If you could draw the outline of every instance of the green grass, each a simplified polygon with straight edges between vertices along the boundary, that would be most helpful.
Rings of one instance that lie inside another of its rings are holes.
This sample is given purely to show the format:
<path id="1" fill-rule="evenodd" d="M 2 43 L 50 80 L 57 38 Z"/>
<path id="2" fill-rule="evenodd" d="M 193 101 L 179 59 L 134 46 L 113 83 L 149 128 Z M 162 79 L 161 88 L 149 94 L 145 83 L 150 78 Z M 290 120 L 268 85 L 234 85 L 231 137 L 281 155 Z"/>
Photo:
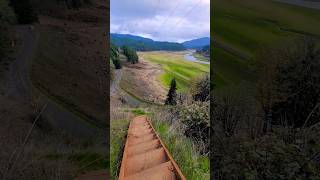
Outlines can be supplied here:
<path id="1" fill-rule="evenodd" d="M 267 0 L 225 0 L 223 1 L 215 1 L 213 5 L 215 12 L 211 22 L 213 31 L 213 35 L 216 39 L 218 44 L 211 53 L 214 60 L 214 72 L 216 76 L 214 80 L 217 87 L 229 85 L 233 86 L 239 82 L 243 81 L 250 82 L 255 82 L 256 75 L 251 73 L 252 72 L 248 65 L 248 59 L 254 58 L 257 52 L 261 49 L 270 46 L 274 46 L 286 41 L 291 41 L 306 34 L 312 34 L 316 37 L 320 37 L 320 11 Z"/>
<path id="2" fill-rule="evenodd" d="M 158 134 L 168 150 L 171 154 L 183 173 L 187 179 L 194 180 L 201 180 L 210 179 L 210 162 L 208 157 L 200 155 L 197 153 L 190 139 L 180 135 L 176 134 L 169 130 L 169 125 L 162 121 L 153 120 L 152 122 L 155 129 Z"/>
<path id="3" fill-rule="evenodd" d="M 202 55 L 203 54 L 196 53 L 191 54 L 196 58 L 201 61 L 208 62 L 211 60 L 209 58 Z"/>
<path id="4" fill-rule="evenodd" d="M 183 55 L 176 54 L 167 52 L 142 52 L 138 54 L 144 59 L 151 62 L 156 63 L 161 65 L 164 71 L 165 72 L 158 77 L 158 78 L 160 82 L 161 82 L 163 86 L 169 88 L 172 79 L 175 78 L 177 82 L 177 85 L 178 91 L 183 91 L 187 90 L 190 86 L 192 79 L 204 73 L 209 73 L 210 69 L 209 65 L 191 62 L 190 62 L 183 60 Z"/>
<path id="5" fill-rule="evenodd" d="M 121 164 L 124 145 L 125 140 L 129 123 L 129 120 L 113 120 L 112 122 L 111 120 L 110 131 L 110 179 L 117 179 L 117 175 Z"/>
<path id="6" fill-rule="evenodd" d="M 133 109 L 131 112 L 135 115 L 143 115 L 147 113 L 142 109 Z"/>

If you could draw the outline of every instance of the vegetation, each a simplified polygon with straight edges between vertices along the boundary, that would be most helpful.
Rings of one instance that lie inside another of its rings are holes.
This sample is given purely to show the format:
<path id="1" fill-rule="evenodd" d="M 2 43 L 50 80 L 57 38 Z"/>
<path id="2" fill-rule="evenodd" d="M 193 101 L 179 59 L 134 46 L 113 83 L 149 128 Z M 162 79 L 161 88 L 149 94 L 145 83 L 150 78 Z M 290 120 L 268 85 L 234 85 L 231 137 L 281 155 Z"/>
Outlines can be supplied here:
<path id="1" fill-rule="evenodd" d="M 207 154 L 201 153 L 203 148 L 204 148 L 204 144 L 199 142 L 197 143 L 191 139 L 185 136 L 184 127 L 183 123 L 176 117 L 174 115 L 170 110 L 158 109 L 153 109 L 154 113 L 151 114 L 152 118 L 152 123 L 156 131 L 159 135 L 167 148 L 179 166 L 181 170 L 187 179 L 210 179 L 210 162 Z"/>
<path id="2" fill-rule="evenodd" d="M 111 42 L 120 47 L 125 46 L 127 46 L 137 51 L 156 51 L 161 50 L 174 51 L 185 50 L 185 48 L 182 44 L 178 43 L 164 42 L 154 41 L 150 39 L 137 36 L 122 34 L 112 34 L 111 32 L 110 37 Z"/>
<path id="3" fill-rule="evenodd" d="M 257 82 L 257 97 L 252 97 L 252 92 L 247 90 L 247 87 L 237 88 L 233 87 L 216 90 L 214 98 L 214 104 L 212 117 L 215 131 L 213 135 L 213 159 L 216 163 L 214 174 L 215 178 L 222 179 L 232 179 L 236 178 L 245 179 L 318 179 L 320 170 L 318 155 L 320 151 L 319 141 L 313 138 L 318 135 L 319 129 L 319 88 L 320 76 L 318 71 L 320 62 L 318 51 L 313 41 L 308 38 L 291 43 L 287 43 L 280 47 L 275 47 L 261 51 L 256 61 L 259 62 L 259 79 Z"/>
<path id="4" fill-rule="evenodd" d="M 208 74 L 202 76 L 200 76 L 195 79 L 192 86 L 190 90 L 191 90 L 192 97 L 194 101 L 200 101 L 204 102 L 209 100 L 210 96 L 210 79 Z"/>
<path id="5" fill-rule="evenodd" d="M 224 1 L 214 1 L 215 13 L 213 30 L 215 34 L 215 45 L 211 53 L 214 54 L 214 64 L 215 68 L 213 80 L 215 84 L 211 117 L 214 130 L 211 149 L 212 154 L 213 168 L 212 178 L 221 180 L 232 179 L 319 179 L 320 169 L 319 162 L 320 142 L 313 138 L 319 135 L 319 73 L 314 69 L 319 69 L 319 56 L 317 48 L 319 41 L 312 42 L 308 38 L 297 41 L 306 35 L 319 39 L 319 23 L 320 11 L 273 1 L 263 0 L 256 1 L 252 0 L 226 0 Z"/>
<path id="6" fill-rule="evenodd" d="M 111 43 L 110 46 L 110 58 L 114 65 L 115 69 L 121 69 L 122 67 L 121 62 L 119 56 L 118 47 Z"/>
<path id="7" fill-rule="evenodd" d="M 169 89 L 171 81 L 174 77 L 177 83 L 177 88 L 178 92 L 189 91 L 187 90 L 191 87 L 192 81 L 194 78 L 202 74 L 208 73 L 210 70 L 210 65 L 191 62 L 183 59 L 183 55 L 179 54 L 170 53 L 162 52 L 145 52 L 138 54 L 145 60 L 156 63 L 161 65 L 163 70 L 164 70 L 164 73 L 160 75 L 159 80 L 163 85 Z"/>
<path id="8" fill-rule="evenodd" d="M 165 102 L 165 105 L 176 105 L 177 103 L 177 95 L 176 91 L 177 89 L 176 80 L 174 79 L 172 79 L 170 86 L 170 88 L 168 92 L 167 98 Z"/>
<path id="9" fill-rule="evenodd" d="M 111 121 L 110 130 L 110 172 L 110 179 L 117 179 L 119 169 L 121 164 L 122 158 L 122 153 L 124 148 L 129 121 L 130 120 L 113 120 Z"/>
<path id="10" fill-rule="evenodd" d="M 124 55 L 127 57 L 128 62 L 131 62 L 133 64 L 138 63 L 139 58 L 136 52 L 137 51 L 135 51 L 129 47 L 128 46 L 124 46 L 122 47 Z"/>

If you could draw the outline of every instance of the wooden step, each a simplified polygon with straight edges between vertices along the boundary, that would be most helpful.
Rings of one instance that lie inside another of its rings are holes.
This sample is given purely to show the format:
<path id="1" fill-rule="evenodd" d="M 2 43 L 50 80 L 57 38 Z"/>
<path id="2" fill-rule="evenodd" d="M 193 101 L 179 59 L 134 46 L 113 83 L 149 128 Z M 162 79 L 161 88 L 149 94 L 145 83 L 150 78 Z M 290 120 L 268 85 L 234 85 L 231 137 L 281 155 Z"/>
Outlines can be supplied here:
<path id="1" fill-rule="evenodd" d="M 156 139 L 156 138 L 155 134 L 148 134 L 150 135 L 146 135 L 142 137 L 137 136 L 137 137 L 132 135 L 128 137 L 129 145 L 130 146 L 145 142 Z"/>
<path id="2" fill-rule="evenodd" d="M 144 170 L 147 169 L 151 168 L 155 166 L 163 163 L 167 161 L 168 161 L 168 159 L 163 148 L 159 148 L 154 150 L 134 156 L 128 157 L 127 162 L 127 166 L 125 172 L 125 174 L 126 176 L 134 174 Z"/>
<path id="3" fill-rule="evenodd" d="M 146 116 L 138 116 L 131 121 L 129 127 L 124 151 L 120 169 L 119 180 L 165 180 L 163 179 L 172 180 L 185 180 L 184 176 L 160 138 L 156 133 L 150 122 Z"/>
<path id="4" fill-rule="evenodd" d="M 128 155 L 129 157 L 135 155 L 147 152 L 148 151 L 156 149 L 160 147 L 161 147 L 160 143 L 158 139 L 154 139 L 156 140 L 153 140 L 141 143 L 137 145 L 129 146 L 128 151 Z"/>
<path id="5" fill-rule="evenodd" d="M 125 180 L 174 180 L 178 179 L 174 171 L 174 167 L 170 161 L 168 161 L 152 168 L 147 169 L 139 173 L 134 174 L 125 178 Z"/>

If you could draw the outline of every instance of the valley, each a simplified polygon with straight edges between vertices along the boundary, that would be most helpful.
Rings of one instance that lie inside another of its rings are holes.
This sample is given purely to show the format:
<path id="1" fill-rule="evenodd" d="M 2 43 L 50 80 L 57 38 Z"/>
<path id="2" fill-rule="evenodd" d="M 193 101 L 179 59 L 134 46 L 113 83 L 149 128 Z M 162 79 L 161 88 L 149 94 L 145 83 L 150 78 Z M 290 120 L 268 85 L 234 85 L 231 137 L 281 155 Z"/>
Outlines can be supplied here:
<path id="1" fill-rule="evenodd" d="M 119 159 L 122 155 L 119 149 L 125 141 L 126 128 L 129 124 L 129 120 L 138 115 L 146 115 L 150 117 L 155 129 L 160 135 L 169 149 L 182 171 L 186 173 L 186 177 L 191 177 L 196 178 L 201 177 L 207 180 L 209 173 L 208 159 L 206 154 L 201 154 L 199 149 L 191 147 L 194 142 L 184 136 L 184 130 L 174 130 L 172 135 L 168 135 L 168 129 L 172 126 L 181 126 L 180 121 L 175 125 L 169 119 L 173 118 L 169 107 L 164 105 L 170 85 L 172 79 L 176 79 L 177 87 L 177 93 L 182 95 L 189 96 L 191 89 L 196 79 L 210 72 L 209 64 L 203 64 L 203 61 L 193 62 L 185 59 L 185 55 L 190 55 L 190 51 L 141 51 L 137 52 L 139 59 L 138 63 L 130 64 L 120 49 L 119 54 L 119 59 L 121 63 L 121 69 L 111 69 L 114 77 L 111 83 L 111 105 L 110 109 L 111 113 L 111 160 L 110 164 L 111 170 L 111 177 L 117 177 L 118 168 L 120 167 Z M 188 150 L 185 154 L 179 154 L 179 149 L 186 146 Z M 170 139 L 175 139 L 180 141 L 169 145 Z M 199 170 L 196 172 L 187 170 L 192 167 Z M 202 169 L 195 164 L 198 164 L 206 168 Z"/>

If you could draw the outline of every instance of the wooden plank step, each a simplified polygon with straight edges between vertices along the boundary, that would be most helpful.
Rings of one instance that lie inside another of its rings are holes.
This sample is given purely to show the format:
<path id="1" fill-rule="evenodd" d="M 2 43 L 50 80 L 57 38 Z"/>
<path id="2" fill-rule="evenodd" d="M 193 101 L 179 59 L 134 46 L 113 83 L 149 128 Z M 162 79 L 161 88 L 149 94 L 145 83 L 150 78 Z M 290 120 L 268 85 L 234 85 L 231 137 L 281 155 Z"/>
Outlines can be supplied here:
<path id="1" fill-rule="evenodd" d="M 129 127 L 124 151 L 120 169 L 119 180 L 139 180 L 143 179 L 154 180 L 161 180 L 165 179 L 170 180 L 185 180 L 185 178 L 178 166 L 163 143 L 150 122 L 146 116 L 138 116 L 131 121 Z"/>
<path id="2" fill-rule="evenodd" d="M 154 139 L 156 140 L 153 140 L 141 143 L 137 145 L 129 146 L 128 151 L 128 155 L 129 157 L 135 155 L 147 152 L 148 151 L 156 149 L 160 147 L 161 147 L 160 143 L 158 139 Z"/>
<path id="3" fill-rule="evenodd" d="M 168 159 L 165 154 L 165 152 L 163 148 L 160 148 L 150 151 L 137 155 L 132 156 L 127 159 L 127 166 L 125 171 L 126 177 L 127 175 L 131 175 L 133 174 L 152 167 L 157 165 L 168 161 Z"/>
<path id="4" fill-rule="evenodd" d="M 176 175 L 174 171 L 174 167 L 170 161 L 168 161 L 152 168 L 150 168 L 139 173 L 134 174 L 125 178 L 125 180 L 173 180 L 177 179 Z"/>

